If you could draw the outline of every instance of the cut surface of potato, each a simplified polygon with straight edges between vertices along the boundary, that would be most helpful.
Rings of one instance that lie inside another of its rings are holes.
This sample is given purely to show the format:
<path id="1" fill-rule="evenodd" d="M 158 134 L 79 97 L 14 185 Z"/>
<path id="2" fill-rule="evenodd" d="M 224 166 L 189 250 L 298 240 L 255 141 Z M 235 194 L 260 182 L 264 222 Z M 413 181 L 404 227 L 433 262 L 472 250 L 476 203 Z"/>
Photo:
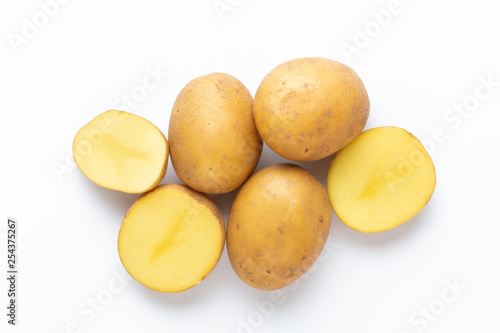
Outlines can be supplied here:
<path id="1" fill-rule="evenodd" d="M 98 116 L 77 132 L 73 144 L 73 153 L 76 164 L 85 176 L 95 183 L 106 188 L 129 193 L 142 193 L 155 187 L 163 178 L 166 171 L 169 151 L 167 140 L 161 131 L 146 119 L 124 111 L 110 110 Z"/>
<path id="2" fill-rule="evenodd" d="M 366 131 L 339 152 L 332 162 L 328 172 L 327 187 L 333 209 L 341 221 L 350 227 L 359 231 L 370 233 L 384 231 L 395 227 L 407 221 L 423 209 L 433 194 L 436 183 L 436 175 L 434 165 L 429 155 L 419 140 L 404 129 L 393 127 L 380 127 Z"/>
<path id="3" fill-rule="evenodd" d="M 205 196 L 183 185 L 177 184 L 166 184 L 158 187 L 140 197 L 129 210 L 124 220 L 119 233 L 118 246 L 120 258 L 125 268 L 134 279 L 149 288 L 157 291 L 173 293 L 188 289 L 198 284 L 211 272 L 218 262 L 224 247 L 225 237 L 225 228 L 222 215 L 213 202 Z"/>

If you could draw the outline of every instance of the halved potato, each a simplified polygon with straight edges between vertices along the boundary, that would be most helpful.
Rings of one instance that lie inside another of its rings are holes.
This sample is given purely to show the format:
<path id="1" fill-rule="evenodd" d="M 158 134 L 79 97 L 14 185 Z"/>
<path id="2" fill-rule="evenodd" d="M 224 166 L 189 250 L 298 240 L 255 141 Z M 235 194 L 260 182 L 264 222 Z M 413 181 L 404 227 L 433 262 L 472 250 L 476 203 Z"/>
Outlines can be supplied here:
<path id="1" fill-rule="evenodd" d="M 327 176 L 327 187 L 330 199 L 335 213 L 348 226 L 359 231 L 370 233 L 384 231 L 395 227 L 407 221 L 423 209 L 433 194 L 436 183 L 436 175 L 434 166 L 431 158 L 419 140 L 404 129 L 393 127 L 380 127 L 366 131 L 339 152 L 332 162 Z"/>
<path id="2" fill-rule="evenodd" d="M 167 166 L 169 150 L 167 140 L 161 131 L 149 121 L 136 115 L 122 111 L 110 110 L 98 116 L 77 132 L 73 144 L 73 153 L 76 164 L 85 176 L 98 185 L 114 190 L 130 193 L 142 193 L 151 189 L 158 185 L 165 175 Z"/>
<path id="3" fill-rule="evenodd" d="M 118 246 L 120 258 L 125 268 L 134 279 L 153 290 L 170 293 L 183 291 L 196 285 L 204 279 L 215 267 L 223 251 L 225 239 L 225 227 L 222 215 L 213 202 L 204 195 L 193 190 L 184 185 L 176 184 L 166 184 L 158 187 L 140 197 L 130 208 L 124 220 L 119 233 Z"/>

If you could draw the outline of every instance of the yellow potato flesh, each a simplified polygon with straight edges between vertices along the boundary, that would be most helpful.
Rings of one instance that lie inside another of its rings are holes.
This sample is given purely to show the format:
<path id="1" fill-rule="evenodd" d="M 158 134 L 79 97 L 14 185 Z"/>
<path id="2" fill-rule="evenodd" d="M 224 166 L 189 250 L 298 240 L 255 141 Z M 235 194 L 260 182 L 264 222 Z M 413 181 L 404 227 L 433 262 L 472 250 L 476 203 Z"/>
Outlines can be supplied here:
<path id="1" fill-rule="evenodd" d="M 224 228 L 217 216 L 207 206 L 184 191 L 179 191 L 180 184 L 173 188 L 168 185 L 163 185 L 143 196 L 132 206 L 124 220 L 120 231 L 118 245 L 119 254 L 124 267 L 135 280 L 152 289 L 163 292 L 179 292 L 193 287 L 205 278 L 213 269 L 221 256 L 225 239 Z"/>
<path id="2" fill-rule="evenodd" d="M 436 175 L 433 163 L 429 155 L 418 139 L 405 130 L 395 127 L 382 127 L 369 130 L 363 133 L 356 139 L 340 151 L 333 161 L 328 172 L 327 187 L 333 208 L 340 220 L 353 229 L 364 232 L 381 232 L 395 227 L 407 221 L 419 212 L 429 201 L 434 191 L 436 183 Z"/>
<path id="3" fill-rule="evenodd" d="M 135 115 L 122 111 L 110 110 L 98 116 L 86 125 L 76 134 L 73 145 L 73 152 L 75 161 L 80 170 L 93 182 L 104 187 L 128 193 L 142 193 L 156 186 L 164 178 L 168 157 L 168 145 L 165 137 L 160 130 L 147 120 Z"/>

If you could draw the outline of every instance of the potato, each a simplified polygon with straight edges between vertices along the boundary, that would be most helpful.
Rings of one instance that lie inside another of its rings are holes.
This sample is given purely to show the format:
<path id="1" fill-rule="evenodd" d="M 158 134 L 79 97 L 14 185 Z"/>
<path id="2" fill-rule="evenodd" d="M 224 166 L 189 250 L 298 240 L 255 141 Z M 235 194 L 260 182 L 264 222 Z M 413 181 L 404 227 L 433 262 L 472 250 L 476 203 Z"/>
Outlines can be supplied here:
<path id="1" fill-rule="evenodd" d="M 333 60 L 322 58 L 299 58 L 282 63 L 271 71 L 262 81 L 255 95 L 253 111 L 257 129 L 265 143 L 274 151 L 285 158 L 298 161 L 314 161 L 333 154 L 350 142 L 361 133 L 366 123 L 369 114 L 370 104 L 367 92 L 361 80 L 355 72 L 347 66 Z"/>
<path id="2" fill-rule="evenodd" d="M 167 167 L 169 150 L 168 143 L 162 132 L 155 126 L 145 119 L 133 114 L 122 111 L 110 110 L 98 116 L 77 132 L 73 144 L 73 154 L 76 164 L 85 176 L 95 183 L 106 188 L 129 193 L 140 193 L 150 190 L 159 184 L 165 175 Z"/>
<path id="3" fill-rule="evenodd" d="M 196 192 L 184 185 L 176 184 L 162 185 L 143 195 L 133 204 L 126 215 L 119 233 L 118 246 L 120 258 L 125 268 L 134 279 L 153 290 L 170 293 L 183 291 L 196 285 L 200 282 L 211 272 L 218 262 L 224 247 L 225 237 L 225 227 L 222 215 L 213 202 L 202 194 Z"/>
<path id="4" fill-rule="evenodd" d="M 237 79 L 227 74 L 221 73 L 215 73 L 195 78 L 185 86 L 178 95 L 173 107 L 171 114 L 168 133 L 171 158 L 174 169 L 179 179 L 192 188 L 201 192 L 215 194 L 232 191 L 242 184 L 253 172 L 259 160 L 262 150 L 262 141 L 256 130 L 252 114 L 252 107 L 253 99 L 246 87 Z"/>
<path id="5" fill-rule="evenodd" d="M 407 221 L 423 209 L 433 194 L 436 184 L 436 172 L 431 158 L 419 140 L 404 129 L 393 127 L 380 127 L 366 131 L 339 152 L 332 162 L 328 172 L 327 187 L 332 206 L 339 219 L 352 228 L 362 232 L 371 233 L 384 231 L 395 227 Z"/>
<path id="6" fill-rule="evenodd" d="M 233 268 L 242 281 L 253 287 L 263 290 L 281 289 L 296 280 L 310 268 L 321 252 L 328 236 L 331 217 L 331 208 L 326 190 L 311 174 L 299 166 L 291 164 L 276 164 L 263 169 L 254 174 L 240 189 L 232 205 L 228 219 L 227 240 L 228 255 Z"/>

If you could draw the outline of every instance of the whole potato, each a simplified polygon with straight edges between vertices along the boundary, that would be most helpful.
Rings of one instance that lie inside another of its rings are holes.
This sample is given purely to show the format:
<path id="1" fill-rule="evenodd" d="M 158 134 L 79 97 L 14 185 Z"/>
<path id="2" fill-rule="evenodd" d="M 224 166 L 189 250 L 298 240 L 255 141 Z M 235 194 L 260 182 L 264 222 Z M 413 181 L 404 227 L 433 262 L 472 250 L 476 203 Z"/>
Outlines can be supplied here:
<path id="1" fill-rule="evenodd" d="M 263 143 L 255 127 L 252 111 L 253 98 L 247 88 L 238 80 L 230 75 L 222 73 L 213 73 L 195 79 L 188 83 L 177 96 L 170 118 L 168 137 L 172 164 L 177 175 L 185 184 L 200 192 L 215 194 L 232 191 L 242 184 L 253 172 L 260 158 Z"/>
<path id="2" fill-rule="evenodd" d="M 282 63 L 271 71 L 262 81 L 255 95 L 253 111 L 257 128 L 262 138 L 271 149 L 280 155 L 289 159 L 300 161 L 311 161 L 321 159 L 334 153 L 349 143 L 361 133 L 367 121 L 370 105 L 368 95 L 362 81 L 354 71 L 349 67 L 333 60 L 322 58 L 299 58 Z"/>
<path id="3" fill-rule="evenodd" d="M 229 214 L 227 232 L 227 246 L 230 262 L 237 275 L 247 284 L 260 290 L 270 290 L 282 288 L 295 281 L 311 267 L 321 252 L 328 236 L 331 217 L 331 207 L 326 190 L 311 174 L 301 167 L 291 164 L 276 164 L 263 169 L 254 174 L 240 189 L 234 201 Z"/>

